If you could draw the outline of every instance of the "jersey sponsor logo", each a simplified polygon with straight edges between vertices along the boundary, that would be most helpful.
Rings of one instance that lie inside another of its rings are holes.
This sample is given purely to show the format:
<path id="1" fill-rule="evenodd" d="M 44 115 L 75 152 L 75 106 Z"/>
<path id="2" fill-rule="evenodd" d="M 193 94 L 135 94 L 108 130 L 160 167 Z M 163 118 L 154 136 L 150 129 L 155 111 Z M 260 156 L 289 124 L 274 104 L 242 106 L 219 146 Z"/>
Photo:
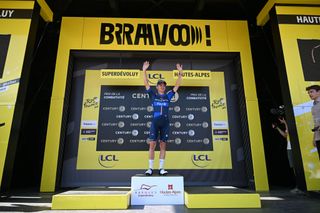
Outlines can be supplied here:
<path id="1" fill-rule="evenodd" d="M 168 100 L 166 100 L 162 102 L 159 102 L 163 100 L 155 99 L 155 102 L 153 104 L 154 107 L 160 107 L 158 106 L 162 107 L 160 106 L 164 107 L 168 107 L 169 105 L 169 104 Z"/>

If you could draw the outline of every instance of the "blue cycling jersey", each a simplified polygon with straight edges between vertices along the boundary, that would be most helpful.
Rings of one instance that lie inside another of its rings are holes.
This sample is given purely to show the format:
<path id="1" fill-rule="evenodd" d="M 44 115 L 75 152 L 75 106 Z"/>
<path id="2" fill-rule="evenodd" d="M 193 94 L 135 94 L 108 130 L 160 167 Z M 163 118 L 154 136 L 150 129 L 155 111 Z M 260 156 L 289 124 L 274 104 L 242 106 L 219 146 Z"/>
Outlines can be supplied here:
<path id="1" fill-rule="evenodd" d="M 169 107 L 170 100 L 171 100 L 175 93 L 173 90 L 171 90 L 167 93 L 166 94 L 162 94 L 154 93 L 154 91 L 150 88 L 146 91 L 148 94 L 152 101 L 152 104 L 154 112 L 153 113 L 153 117 L 156 118 L 160 116 L 163 116 L 168 117 Z"/>

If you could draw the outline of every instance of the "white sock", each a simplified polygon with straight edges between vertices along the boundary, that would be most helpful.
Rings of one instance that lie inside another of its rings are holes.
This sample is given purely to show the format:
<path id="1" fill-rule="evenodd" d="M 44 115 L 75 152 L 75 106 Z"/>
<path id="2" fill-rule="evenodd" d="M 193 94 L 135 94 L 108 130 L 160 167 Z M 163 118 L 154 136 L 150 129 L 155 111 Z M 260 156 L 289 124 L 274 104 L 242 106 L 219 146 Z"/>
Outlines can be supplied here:
<path id="1" fill-rule="evenodd" d="M 165 159 L 159 159 L 159 169 L 163 169 L 164 167 L 164 163 Z"/>
<path id="2" fill-rule="evenodd" d="M 153 169 L 154 160 L 149 159 L 149 168 L 152 169 Z"/>

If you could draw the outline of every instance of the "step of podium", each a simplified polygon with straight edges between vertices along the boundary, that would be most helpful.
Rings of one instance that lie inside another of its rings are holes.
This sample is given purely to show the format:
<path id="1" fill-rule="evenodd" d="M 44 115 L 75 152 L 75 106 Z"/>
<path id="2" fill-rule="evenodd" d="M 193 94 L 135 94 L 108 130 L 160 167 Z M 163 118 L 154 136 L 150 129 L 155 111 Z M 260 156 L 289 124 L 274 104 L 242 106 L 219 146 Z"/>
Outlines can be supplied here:
<path id="1" fill-rule="evenodd" d="M 62 193 L 54 195 L 52 199 L 52 210 L 91 210 L 114 209 L 128 209 L 131 200 L 132 201 L 131 205 L 151 205 L 149 204 L 181 205 L 185 204 L 186 208 L 261 208 L 260 195 L 251 191 L 241 189 L 233 187 L 224 187 L 220 186 L 206 187 L 185 187 L 183 191 L 183 187 L 173 181 L 183 182 L 183 180 L 173 180 L 176 179 L 181 179 L 181 176 L 174 176 L 174 175 L 163 177 L 158 176 L 146 177 L 141 175 L 139 176 L 134 176 L 132 181 L 139 181 L 135 183 L 137 186 L 136 188 L 124 187 L 85 187 L 79 188 Z M 160 203 L 161 200 L 153 199 L 154 195 L 160 193 L 171 199 L 169 203 Z M 152 198 L 149 203 L 142 204 L 140 200 L 133 200 L 133 196 L 137 196 L 135 193 L 142 195 L 141 198 Z M 156 179 L 163 179 L 156 183 Z M 177 197 L 179 202 L 174 201 Z M 178 198 L 181 194 L 183 198 Z"/>
<path id="2" fill-rule="evenodd" d="M 130 187 L 125 188 L 117 187 L 90 187 L 86 188 L 79 188 L 62 193 L 54 195 L 52 199 L 52 210 L 88 210 L 117 209 L 127 209 L 129 205 L 130 201 Z"/>
<path id="3" fill-rule="evenodd" d="M 185 188 L 185 204 L 187 208 L 261 208 L 260 194 L 255 193 L 250 191 L 237 188 L 233 187 L 221 187 L 217 186 L 215 187 L 191 187 Z"/>

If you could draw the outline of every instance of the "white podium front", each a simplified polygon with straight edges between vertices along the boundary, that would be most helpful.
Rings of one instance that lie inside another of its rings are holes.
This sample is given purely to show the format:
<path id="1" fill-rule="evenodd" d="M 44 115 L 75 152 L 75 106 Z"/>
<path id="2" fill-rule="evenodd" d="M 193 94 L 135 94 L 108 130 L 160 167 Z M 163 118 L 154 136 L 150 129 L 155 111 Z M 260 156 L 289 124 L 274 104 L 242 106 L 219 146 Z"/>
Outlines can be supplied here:
<path id="1" fill-rule="evenodd" d="M 182 205 L 184 204 L 184 181 L 183 176 L 174 175 L 162 176 L 152 176 L 136 175 L 131 178 L 131 205 L 159 204 Z"/>

